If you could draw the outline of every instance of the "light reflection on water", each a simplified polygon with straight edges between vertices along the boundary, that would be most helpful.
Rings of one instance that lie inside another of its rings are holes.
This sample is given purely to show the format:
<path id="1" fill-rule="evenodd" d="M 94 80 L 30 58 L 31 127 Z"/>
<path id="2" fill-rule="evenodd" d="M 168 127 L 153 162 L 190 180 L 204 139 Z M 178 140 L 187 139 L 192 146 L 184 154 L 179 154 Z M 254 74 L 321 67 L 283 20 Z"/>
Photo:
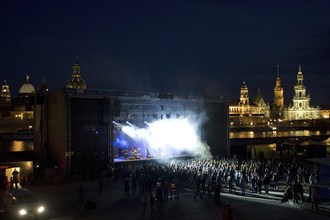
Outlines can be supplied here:
<path id="1" fill-rule="evenodd" d="M 32 141 L 20 141 L 14 140 L 16 141 L 10 141 L 2 143 L 0 147 L 1 147 L 0 151 L 4 151 L 2 152 L 9 151 L 17 151 L 15 152 L 24 151 L 32 151 L 34 148 L 34 142 Z"/>
<path id="2" fill-rule="evenodd" d="M 267 138 L 280 137 L 303 136 L 322 135 L 329 135 L 330 133 L 330 131 L 323 132 L 319 131 L 301 130 L 297 130 L 299 131 L 270 131 L 264 132 L 256 131 L 258 132 L 252 131 L 248 131 L 230 132 L 229 138 Z"/>

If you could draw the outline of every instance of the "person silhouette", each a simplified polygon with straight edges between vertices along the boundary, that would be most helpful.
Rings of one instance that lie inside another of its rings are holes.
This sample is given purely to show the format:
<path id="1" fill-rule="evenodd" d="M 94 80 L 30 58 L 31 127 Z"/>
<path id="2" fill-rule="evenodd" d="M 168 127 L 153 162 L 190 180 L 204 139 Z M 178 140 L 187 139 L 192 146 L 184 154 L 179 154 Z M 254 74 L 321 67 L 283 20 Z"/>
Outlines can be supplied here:
<path id="1" fill-rule="evenodd" d="M 18 175 L 19 173 L 16 169 L 16 167 L 12 173 L 13 179 L 13 185 L 14 183 L 16 190 L 18 187 L 18 181 L 19 183 Z"/>

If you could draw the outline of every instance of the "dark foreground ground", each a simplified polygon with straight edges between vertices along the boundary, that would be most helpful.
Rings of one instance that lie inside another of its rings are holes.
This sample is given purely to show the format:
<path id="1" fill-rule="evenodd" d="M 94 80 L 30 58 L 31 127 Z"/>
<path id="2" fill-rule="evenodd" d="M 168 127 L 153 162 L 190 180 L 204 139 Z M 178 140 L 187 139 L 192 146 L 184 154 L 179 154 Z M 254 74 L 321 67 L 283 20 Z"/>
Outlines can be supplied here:
<path id="1" fill-rule="evenodd" d="M 251 220 L 256 219 L 266 219 L 270 220 L 274 219 L 316 219 L 321 220 L 330 218 L 330 211 L 314 211 L 308 201 L 303 204 L 295 204 L 292 202 L 281 203 L 282 192 L 271 191 L 269 195 L 263 194 L 246 193 L 246 196 L 241 196 L 239 192 L 229 194 L 226 190 L 221 193 L 221 201 L 220 205 L 215 205 L 214 201 L 205 194 L 202 199 L 199 197 L 194 201 L 194 190 L 187 188 L 180 190 L 179 199 L 168 199 L 161 208 L 156 206 L 151 211 L 150 204 L 147 204 L 146 214 L 141 216 L 141 211 L 140 198 L 138 193 L 132 193 L 128 196 L 124 196 L 124 187 L 122 182 L 114 183 L 112 179 L 103 179 L 104 184 L 101 192 L 99 192 L 98 184 L 98 180 L 91 180 L 82 182 L 85 187 L 85 191 L 84 200 L 91 199 L 96 202 L 96 208 L 88 211 L 84 206 L 84 202 L 78 202 L 78 190 L 79 182 L 72 182 L 60 184 L 39 184 L 32 187 L 46 205 L 47 211 L 43 219 L 61 219 L 65 220 L 82 219 L 114 219 L 118 220 L 123 219 L 146 219 L 165 220 L 169 219 L 178 220 L 183 220 L 187 219 L 192 220 L 208 219 L 213 220 L 224 220 L 223 216 L 223 205 L 229 205 L 232 212 L 233 219 L 247 219 Z M 2 210 L 0 212 L 0 219 L 13 219 L 13 217 Z"/>

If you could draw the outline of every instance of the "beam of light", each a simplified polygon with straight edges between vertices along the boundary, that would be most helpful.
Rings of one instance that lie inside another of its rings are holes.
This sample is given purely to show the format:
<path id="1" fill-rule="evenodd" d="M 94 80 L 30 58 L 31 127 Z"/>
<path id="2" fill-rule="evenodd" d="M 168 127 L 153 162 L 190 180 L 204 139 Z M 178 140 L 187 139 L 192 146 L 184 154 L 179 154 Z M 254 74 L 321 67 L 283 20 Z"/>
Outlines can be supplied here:
<path id="1" fill-rule="evenodd" d="M 207 157 L 211 157 L 209 146 L 201 141 L 200 134 L 200 121 L 195 117 L 191 118 L 173 118 L 162 120 L 155 121 L 151 123 L 145 123 L 148 125 L 147 128 L 141 128 L 134 126 L 123 126 L 122 131 L 133 140 L 134 144 L 135 145 L 146 147 L 151 157 L 168 157 L 181 156 L 182 154 Z"/>
<path id="2" fill-rule="evenodd" d="M 118 127 L 120 127 L 120 128 L 124 126 L 123 124 L 113 121 L 113 124 Z"/>

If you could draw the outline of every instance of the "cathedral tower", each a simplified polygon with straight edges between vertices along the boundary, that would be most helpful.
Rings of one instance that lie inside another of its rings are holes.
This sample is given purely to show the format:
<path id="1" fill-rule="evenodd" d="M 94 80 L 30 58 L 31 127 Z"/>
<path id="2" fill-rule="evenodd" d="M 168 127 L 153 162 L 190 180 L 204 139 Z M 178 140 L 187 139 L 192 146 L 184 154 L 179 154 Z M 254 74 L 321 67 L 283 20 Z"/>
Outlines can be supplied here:
<path id="1" fill-rule="evenodd" d="M 303 83 L 303 76 L 301 68 L 301 66 L 299 63 L 299 69 L 297 75 L 297 83 L 294 87 L 295 94 L 293 98 L 293 106 L 297 109 L 306 109 L 310 107 L 310 96 L 306 94 L 306 88 Z"/>
<path id="2" fill-rule="evenodd" d="M 73 63 L 72 71 L 72 79 L 67 82 L 66 88 L 81 89 L 86 89 L 86 85 L 85 81 L 81 78 L 80 70 L 80 66 L 77 57 L 76 60 L 74 64 Z"/>
<path id="3" fill-rule="evenodd" d="M 11 103 L 11 97 L 9 85 L 7 83 L 5 79 L 3 86 L 2 84 L 2 87 L 0 95 L 0 103 L 2 104 L 6 104 L 4 105 Z"/>
<path id="4" fill-rule="evenodd" d="M 243 84 L 240 91 L 240 104 L 243 105 L 249 105 L 248 87 L 247 86 L 244 80 L 243 83 Z"/>
<path id="5" fill-rule="evenodd" d="M 281 81 L 279 71 L 279 65 L 277 65 L 277 70 L 276 85 L 274 89 L 274 105 L 279 109 L 283 109 L 284 105 L 284 97 L 283 95 L 284 91 L 281 85 Z"/>
<path id="6" fill-rule="evenodd" d="M 285 111 L 285 118 L 289 120 L 296 120 L 311 119 L 315 119 L 319 118 L 320 111 L 319 107 L 314 108 L 310 106 L 310 96 L 306 94 L 306 88 L 304 84 L 303 83 L 303 75 L 301 67 L 301 65 L 299 65 L 299 67 L 297 75 L 297 83 L 294 87 L 294 91 L 295 91 L 292 101 L 293 101 L 292 106 L 288 107 Z"/>

